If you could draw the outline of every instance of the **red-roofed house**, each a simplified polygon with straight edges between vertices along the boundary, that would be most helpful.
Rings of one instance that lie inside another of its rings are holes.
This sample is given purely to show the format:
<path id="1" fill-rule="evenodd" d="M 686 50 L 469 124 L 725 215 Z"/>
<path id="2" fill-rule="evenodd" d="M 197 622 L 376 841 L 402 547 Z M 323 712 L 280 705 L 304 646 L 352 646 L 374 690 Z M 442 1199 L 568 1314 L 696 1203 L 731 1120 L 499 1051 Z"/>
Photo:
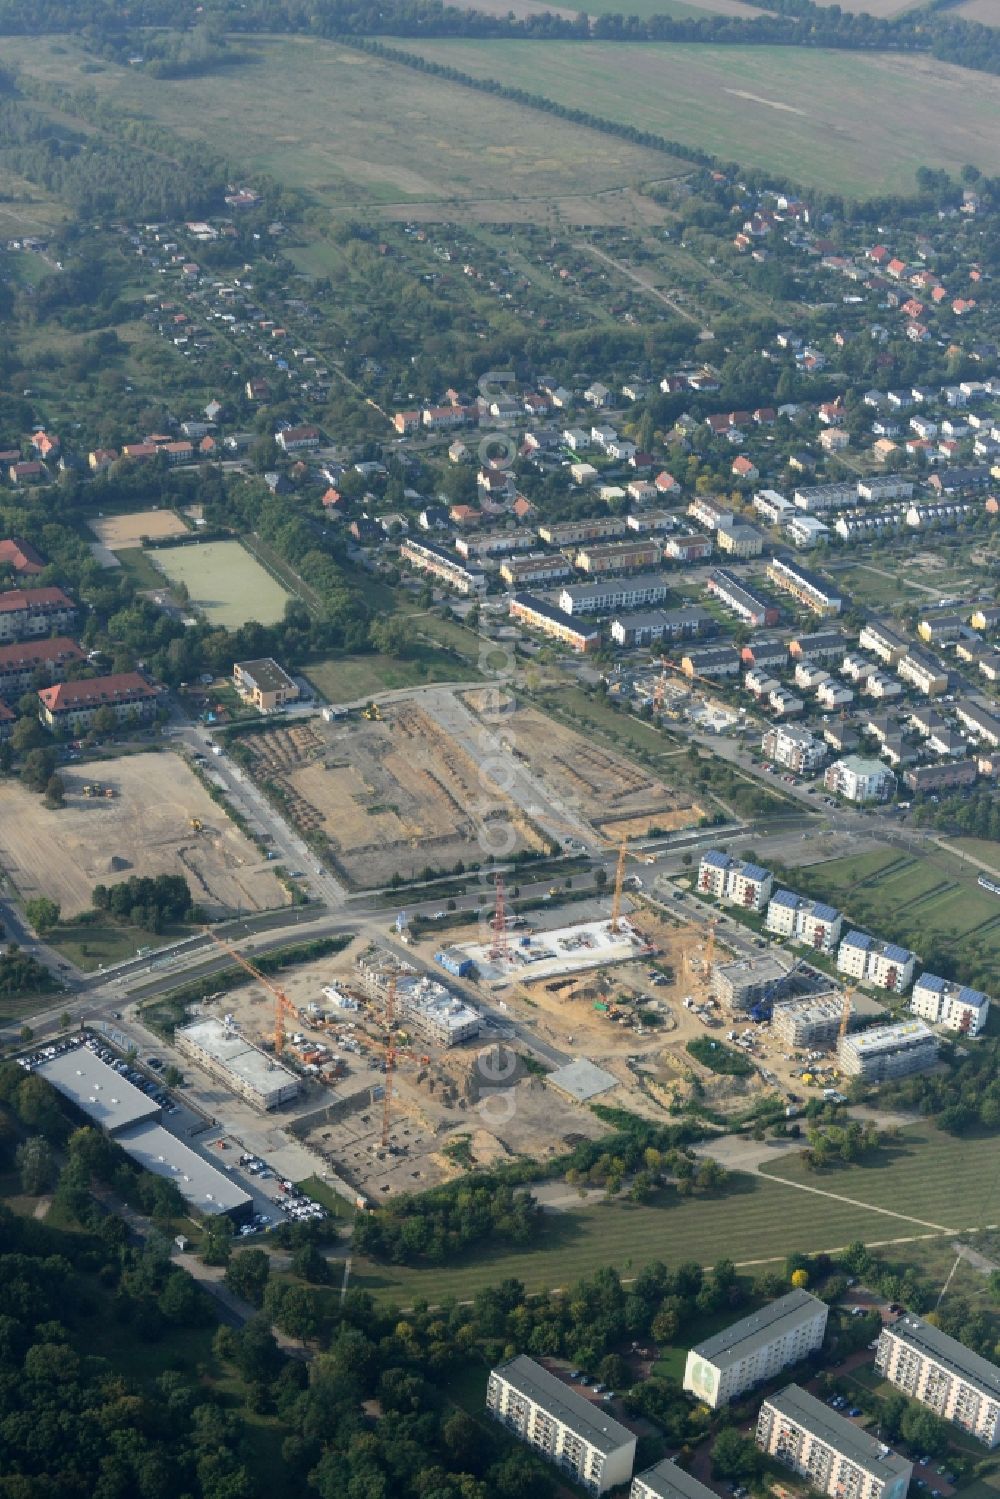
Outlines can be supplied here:
<path id="1" fill-rule="evenodd" d="M 731 466 L 731 473 L 739 479 L 753 481 L 759 477 L 759 472 L 755 465 L 745 455 L 740 455 L 733 462 Z"/>
<path id="2" fill-rule="evenodd" d="M 42 639 L 32 643 L 19 643 L 0 646 L 0 695 L 7 697 L 17 696 L 35 686 L 35 673 L 42 673 L 49 684 L 64 681 L 68 664 L 85 660 L 85 654 L 74 640 L 64 636 L 50 639 Z"/>
<path id="3" fill-rule="evenodd" d="M 71 599 L 60 588 L 51 587 L 24 590 L 16 589 L 0 593 L 0 643 L 48 635 L 54 630 L 67 630 L 74 624 L 77 610 Z"/>
<path id="4" fill-rule="evenodd" d="M 42 429 L 33 434 L 31 441 L 34 448 L 40 458 L 45 459 L 57 455 L 61 446 L 59 438 L 49 435 Z"/>
<path id="5" fill-rule="evenodd" d="M 310 425 L 290 428 L 276 434 L 276 441 L 279 447 L 286 453 L 315 449 L 320 445 L 321 435 L 319 428 Z"/>
<path id="6" fill-rule="evenodd" d="M 92 679 L 61 683 L 38 691 L 39 717 L 49 728 L 68 727 L 75 731 L 89 727 L 102 708 L 110 708 L 119 723 L 130 720 L 147 721 L 156 715 L 159 692 L 137 672 L 126 672 Z"/>
<path id="7" fill-rule="evenodd" d="M 158 450 L 156 444 L 150 442 L 123 444 L 122 456 L 132 461 L 146 461 L 155 457 Z"/>
<path id="8" fill-rule="evenodd" d="M 17 572 L 29 575 L 36 575 L 44 570 L 45 562 L 42 556 L 28 542 L 17 538 L 0 541 L 0 564 L 7 563 Z"/>
<path id="9" fill-rule="evenodd" d="M 906 274 L 907 268 L 906 263 L 902 260 L 898 258 L 893 258 L 888 263 L 885 268 L 888 274 L 896 279 L 900 279 Z"/>
<path id="10" fill-rule="evenodd" d="M 653 481 L 658 491 L 662 494 L 670 494 L 679 493 L 681 489 L 681 485 L 673 475 L 667 471 L 663 471 L 657 475 Z"/>
<path id="11" fill-rule="evenodd" d="M 48 479 L 48 471 L 44 463 L 38 460 L 15 462 L 9 466 L 8 475 L 11 483 L 16 486 L 45 483 Z"/>
<path id="12" fill-rule="evenodd" d="M 93 473 L 102 473 L 108 470 L 117 460 L 119 455 L 116 450 L 99 448 L 91 451 L 88 456 L 88 464 Z"/>

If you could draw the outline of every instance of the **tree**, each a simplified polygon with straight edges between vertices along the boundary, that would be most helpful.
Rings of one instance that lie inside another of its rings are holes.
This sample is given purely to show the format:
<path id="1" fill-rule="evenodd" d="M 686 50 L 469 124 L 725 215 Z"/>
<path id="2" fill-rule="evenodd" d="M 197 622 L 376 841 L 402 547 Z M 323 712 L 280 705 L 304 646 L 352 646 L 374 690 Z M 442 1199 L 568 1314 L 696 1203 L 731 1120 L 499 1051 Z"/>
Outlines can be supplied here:
<path id="1" fill-rule="evenodd" d="M 56 1173 L 55 1161 L 52 1149 L 47 1140 L 41 1136 L 32 1136 L 19 1146 L 16 1153 L 16 1161 L 23 1192 L 29 1195 L 39 1195 L 47 1190 L 54 1182 Z"/>
<path id="2" fill-rule="evenodd" d="M 749 1438 L 742 1436 L 735 1428 L 726 1428 L 719 1434 L 712 1452 L 712 1476 L 724 1480 L 749 1482 L 761 1472 L 761 1455 L 755 1443 Z"/>
<path id="3" fill-rule="evenodd" d="M 65 802 L 65 789 L 62 777 L 54 772 L 49 778 L 45 787 L 45 799 L 47 804 L 52 807 L 62 807 Z"/>
<path id="4" fill-rule="evenodd" d="M 901 1421 L 901 1433 L 905 1440 L 913 1447 L 932 1456 L 942 1455 L 949 1447 L 949 1428 L 947 1423 L 922 1406 L 911 1403 Z"/>
<path id="5" fill-rule="evenodd" d="M 293 1256 L 291 1266 L 294 1274 L 313 1284 L 327 1284 L 330 1278 L 330 1267 L 327 1260 L 314 1243 L 304 1244 Z"/>
<path id="6" fill-rule="evenodd" d="M 234 1255 L 227 1266 L 224 1278 L 226 1286 L 235 1294 L 257 1307 L 262 1306 L 270 1274 L 270 1258 L 263 1249 L 253 1248 Z"/>
<path id="7" fill-rule="evenodd" d="M 808 1285 L 809 1281 L 808 1271 L 802 1267 L 794 1270 L 790 1278 L 792 1285 L 796 1288 L 803 1289 Z"/>
<path id="8" fill-rule="evenodd" d="M 47 897 L 40 896 L 29 899 L 26 903 L 25 910 L 31 924 L 39 934 L 44 934 L 52 930 L 58 925 L 61 914 L 60 904 Z"/>

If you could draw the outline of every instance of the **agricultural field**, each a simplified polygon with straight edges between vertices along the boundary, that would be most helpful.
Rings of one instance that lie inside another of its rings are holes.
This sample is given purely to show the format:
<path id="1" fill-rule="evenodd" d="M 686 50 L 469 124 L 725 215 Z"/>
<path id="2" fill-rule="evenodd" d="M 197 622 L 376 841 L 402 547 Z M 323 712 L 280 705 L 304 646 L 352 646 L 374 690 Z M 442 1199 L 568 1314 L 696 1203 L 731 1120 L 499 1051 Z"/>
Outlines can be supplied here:
<path id="1" fill-rule="evenodd" d="M 0 783 L 0 865 L 23 899 L 43 894 L 61 903 L 63 917 L 72 917 L 90 907 L 92 887 L 137 875 L 184 874 L 195 897 L 213 917 L 241 908 L 251 912 L 285 905 L 286 892 L 258 852 L 213 801 L 182 759 L 172 753 L 150 753 L 120 759 L 61 768 L 67 803 L 60 810 L 47 809 L 40 798 L 10 779 Z M 83 786 L 97 781 L 102 789 L 98 796 L 84 796 Z M 200 831 L 193 826 L 192 818 L 203 823 Z M 115 793 L 109 798 L 102 793 L 105 787 Z"/>
<path id="2" fill-rule="evenodd" d="M 87 524 L 99 542 L 109 550 L 116 551 L 140 547 L 146 540 L 159 540 L 188 534 L 189 529 L 177 514 L 169 510 L 154 509 L 146 511 L 90 519 Z"/>
<path id="3" fill-rule="evenodd" d="M 1000 26 L 1000 12 L 997 8 L 995 0 L 965 0 L 965 2 L 957 6 L 954 13 L 962 19 L 990 26 Z"/>
<path id="4" fill-rule="evenodd" d="M 919 165 L 957 169 L 971 160 L 985 170 L 993 169 L 993 123 L 1000 108 L 1000 79 L 912 55 L 870 55 L 800 48 L 515 41 L 471 41 L 446 39 L 409 44 L 423 56 L 477 76 L 498 78 L 570 106 L 586 105 L 594 113 L 712 151 L 721 158 L 771 170 L 811 186 L 863 197 L 890 191 L 911 191 Z"/>
<path id="5" fill-rule="evenodd" d="M 311 39 L 240 39 L 249 62 L 202 78 L 166 81 L 108 63 L 94 72 L 92 56 L 65 39 L 12 39 L 4 54 L 14 66 L 66 89 L 91 88 L 126 112 L 157 121 L 181 137 L 210 140 L 213 150 L 242 162 L 248 171 L 268 173 L 291 189 L 307 192 L 329 208 L 413 204 L 491 206 L 517 199 L 518 213 L 548 216 L 554 199 L 600 194 L 638 180 L 676 176 L 688 170 L 685 164 L 661 153 L 611 138 L 348 49 Z M 260 110 L 260 89 L 266 81 L 269 108 Z"/>
<path id="6" fill-rule="evenodd" d="M 237 540 L 206 542 L 164 549 L 146 554 L 171 584 L 184 584 L 188 591 L 190 603 L 204 614 L 210 623 L 233 630 L 252 619 L 263 625 L 275 624 L 282 619 L 290 595 Z"/>
<path id="7" fill-rule="evenodd" d="M 929 845 L 913 855 L 895 848 L 884 848 L 809 866 L 809 890 L 844 910 L 849 919 L 887 938 L 911 947 L 923 956 L 932 947 L 953 957 L 963 978 L 972 983 L 1000 959 L 1000 900 L 977 886 L 978 868 Z"/>

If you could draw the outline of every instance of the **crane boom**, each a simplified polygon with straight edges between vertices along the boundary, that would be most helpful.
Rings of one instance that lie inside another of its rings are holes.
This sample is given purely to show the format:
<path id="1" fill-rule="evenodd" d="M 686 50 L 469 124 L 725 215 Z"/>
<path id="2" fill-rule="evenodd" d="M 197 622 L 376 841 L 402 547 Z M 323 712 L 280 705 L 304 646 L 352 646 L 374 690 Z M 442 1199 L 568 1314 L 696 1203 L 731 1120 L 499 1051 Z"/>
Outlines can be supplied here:
<path id="1" fill-rule="evenodd" d="M 623 833 L 621 840 L 616 870 L 610 930 L 613 935 L 617 935 L 620 930 L 620 921 L 622 897 L 628 841 L 627 834 Z"/>
<path id="2" fill-rule="evenodd" d="M 387 995 L 385 1019 L 386 1029 L 385 1054 L 385 1085 L 384 1089 L 381 1140 L 381 1145 L 384 1150 L 389 1145 L 393 1078 L 396 1060 L 395 1039 L 395 1011 L 397 978 L 394 972 L 390 978 Z"/>
<path id="3" fill-rule="evenodd" d="M 275 1055 L 279 1056 L 284 1049 L 285 1039 L 284 1016 L 289 1013 L 297 1015 L 296 1008 L 283 991 L 275 985 L 237 949 L 209 928 L 203 926 L 203 931 L 239 965 L 260 982 L 275 997 L 274 1036 L 274 1045 Z"/>

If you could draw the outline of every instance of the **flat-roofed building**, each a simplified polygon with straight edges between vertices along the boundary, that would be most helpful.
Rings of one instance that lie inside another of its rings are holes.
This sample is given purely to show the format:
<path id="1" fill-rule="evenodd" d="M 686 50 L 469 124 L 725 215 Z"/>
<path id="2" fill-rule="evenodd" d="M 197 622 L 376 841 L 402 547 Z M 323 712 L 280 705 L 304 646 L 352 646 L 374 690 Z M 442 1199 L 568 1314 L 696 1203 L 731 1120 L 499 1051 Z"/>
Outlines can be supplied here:
<path id="1" fill-rule="evenodd" d="M 948 672 L 942 664 L 926 653 L 911 647 L 906 654 L 898 661 L 896 669 L 899 677 L 926 696 L 939 696 L 948 690 Z"/>
<path id="2" fill-rule="evenodd" d="M 827 1305 L 803 1289 L 794 1289 L 762 1309 L 744 1318 L 692 1348 L 687 1356 L 682 1387 L 715 1410 L 725 1405 L 751 1388 L 801 1360 L 821 1346 L 825 1332 L 828 1310 Z"/>
<path id="3" fill-rule="evenodd" d="M 287 704 L 298 700 L 301 692 L 293 679 L 273 658 L 262 658 L 257 660 L 234 663 L 233 670 L 234 685 L 238 694 L 244 702 L 253 705 L 261 714 L 279 710 Z"/>
<path id="4" fill-rule="evenodd" d="M 907 1075 L 934 1065 L 938 1054 L 938 1039 L 921 1019 L 913 1019 L 868 1029 L 845 1037 L 838 1047 L 838 1064 L 846 1076 L 876 1081 Z"/>
<path id="5" fill-rule="evenodd" d="M 591 1494 L 600 1494 L 629 1480 L 632 1476 L 637 1436 L 612 1417 L 606 1408 L 583 1397 L 538 1363 L 522 1354 L 491 1370 L 485 1403 L 491 1416 L 550 1463 Z"/>
<path id="6" fill-rule="evenodd" d="M 762 737 L 761 746 L 763 754 L 775 763 L 799 773 L 817 769 L 826 757 L 827 748 L 823 742 L 816 739 L 809 731 L 784 725 L 777 725 L 767 730 Z"/>
<path id="7" fill-rule="evenodd" d="M 991 1450 L 1000 1443 L 1000 1368 L 936 1327 L 909 1313 L 881 1331 L 874 1365 L 881 1375 L 912 1399 L 924 1405 L 941 1418 L 960 1427 Z"/>
<path id="8" fill-rule="evenodd" d="M 653 1467 L 634 1477 L 628 1499 L 717 1499 L 715 1493 L 671 1459 L 665 1459 Z"/>
<path id="9" fill-rule="evenodd" d="M 610 613 L 617 610 L 630 610 L 664 602 L 670 589 L 662 574 L 640 574 L 624 579 L 588 584 L 566 585 L 560 594 L 558 606 L 568 614 L 597 613 Z"/>
<path id="10" fill-rule="evenodd" d="M 968 1036 L 977 1036 L 985 1025 L 989 1011 L 990 1001 L 985 993 L 947 980 L 926 971 L 916 979 L 911 995 L 910 1009 L 913 1014 L 929 1022 Z"/>
<path id="11" fill-rule="evenodd" d="M 792 557 L 775 556 L 767 566 L 767 577 L 776 586 L 789 594 L 805 607 L 821 617 L 833 617 L 841 612 L 843 605 L 843 595 L 835 585 L 816 573 L 806 569 Z"/>
<path id="12" fill-rule="evenodd" d="M 77 1107 L 95 1125 L 112 1136 L 137 1124 L 161 1118 L 160 1106 L 111 1066 L 100 1059 L 86 1046 L 76 1047 L 40 1064 L 36 1069 L 59 1093 Z"/>
<path id="13" fill-rule="evenodd" d="M 784 1001 L 773 1006 L 771 1024 L 772 1034 L 779 1038 L 782 1044 L 793 1049 L 824 1049 L 833 1045 L 837 1039 L 844 1012 L 844 998 L 840 994 L 829 994 Z M 853 1004 L 850 1012 L 854 1016 Z"/>
<path id="14" fill-rule="evenodd" d="M 601 641 L 601 629 L 596 623 L 587 623 L 527 593 L 521 593 L 512 597 L 509 604 L 509 617 L 579 652 L 586 653 L 599 649 Z"/>
<path id="15" fill-rule="evenodd" d="M 805 1479 L 811 1488 L 834 1499 L 905 1499 L 912 1475 L 912 1464 L 865 1431 L 795 1384 L 766 1400 L 760 1410 L 756 1431 L 757 1446 Z"/>
<path id="16" fill-rule="evenodd" d="M 298 1096 L 300 1089 L 299 1079 L 277 1059 L 268 1055 L 250 1043 L 237 1029 L 214 1018 L 206 1018 L 177 1029 L 174 1037 L 177 1048 L 206 1071 L 224 1083 L 229 1090 L 258 1109 L 269 1111 Z"/>
<path id="17" fill-rule="evenodd" d="M 640 647 L 663 641 L 674 641 L 694 638 L 713 632 L 716 623 L 710 612 L 694 605 L 676 609 L 641 612 L 613 619 L 611 625 L 611 635 L 616 644 L 626 647 Z"/>
<path id="18" fill-rule="evenodd" d="M 836 761 L 827 768 L 824 777 L 825 788 L 855 803 L 887 800 L 893 794 L 895 787 L 895 777 L 892 771 L 878 760 L 851 755 Z"/>
<path id="19" fill-rule="evenodd" d="M 729 1014 L 740 1015 L 752 1010 L 755 1006 L 772 1004 L 779 998 L 787 997 L 790 987 L 791 963 L 777 953 L 766 952 L 749 959 L 739 959 L 729 963 L 714 963 L 711 977 L 712 994 Z"/>
<path id="20" fill-rule="evenodd" d="M 117 1141 L 132 1159 L 152 1174 L 173 1182 L 190 1207 L 203 1216 L 212 1217 L 227 1215 L 237 1222 L 245 1221 L 252 1213 L 252 1197 L 228 1176 L 159 1124 L 152 1121 L 131 1126 L 116 1137 Z"/>

